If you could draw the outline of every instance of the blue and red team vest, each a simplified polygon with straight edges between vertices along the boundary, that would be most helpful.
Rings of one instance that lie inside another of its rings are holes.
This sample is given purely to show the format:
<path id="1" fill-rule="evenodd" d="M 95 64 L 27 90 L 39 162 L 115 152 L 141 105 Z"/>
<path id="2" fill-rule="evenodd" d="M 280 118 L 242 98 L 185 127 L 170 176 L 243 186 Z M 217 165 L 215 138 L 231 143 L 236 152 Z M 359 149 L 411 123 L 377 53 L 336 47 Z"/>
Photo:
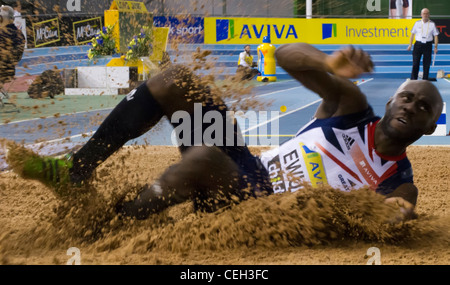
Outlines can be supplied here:
<path id="1" fill-rule="evenodd" d="M 404 183 L 413 183 L 413 175 L 411 165 L 405 153 L 395 157 L 389 157 L 378 154 L 374 148 L 374 134 L 375 128 L 380 118 L 374 115 L 371 107 L 362 112 L 343 116 L 324 119 L 314 119 L 301 129 L 294 138 L 284 143 L 277 148 L 264 152 L 261 156 L 261 161 L 269 173 L 271 185 L 275 193 L 289 191 L 293 192 L 302 188 L 304 182 L 310 183 L 313 187 L 324 184 L 346 191 L 368 186 L 376 192 L 384 195 L 388 194 Z"/>

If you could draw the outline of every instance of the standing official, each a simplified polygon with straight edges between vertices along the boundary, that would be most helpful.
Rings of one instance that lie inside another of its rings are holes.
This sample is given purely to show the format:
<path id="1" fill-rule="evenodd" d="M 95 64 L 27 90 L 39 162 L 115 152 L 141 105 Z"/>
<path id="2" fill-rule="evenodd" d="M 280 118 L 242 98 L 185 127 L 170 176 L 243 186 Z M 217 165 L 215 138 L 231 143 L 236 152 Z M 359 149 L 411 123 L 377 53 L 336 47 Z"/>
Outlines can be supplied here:
<path id="1" fill-rule="evenodd" d="M 411 30 L 411 34 L 410 43 L 407 49 L 408 51 L 411 50 L 412 44 L 415 38 L 415 42 L 413 52 L 413 64 L 411 76 L 411 80 L 417 80 L 419 71 L 420 61 L 423 54 L 423 79 L 428 80 L 430 66 L 431 64 L 433 39 L 434 41 L 434 53 L 437 53 L 438 45 L 438 37 L 439 33 L 434 22 L 429 19 L 430 13 L 428 9 L 424 8 L 421 12 L 422 19 L 416 22 Z"/>

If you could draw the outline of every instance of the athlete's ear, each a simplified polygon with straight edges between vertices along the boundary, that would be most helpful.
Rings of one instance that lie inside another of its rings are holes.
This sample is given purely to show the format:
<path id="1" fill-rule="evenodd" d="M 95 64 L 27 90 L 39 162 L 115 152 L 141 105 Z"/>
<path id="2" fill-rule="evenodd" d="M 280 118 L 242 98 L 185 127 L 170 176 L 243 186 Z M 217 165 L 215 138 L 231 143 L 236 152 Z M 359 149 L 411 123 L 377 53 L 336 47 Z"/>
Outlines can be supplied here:
<path id="1" fill-rule="evenodd" d="M 390 98 L 386 104 L 386 108 L 385 106 L 386 112 L 388 110 L 390 105 L 393 100 L 393 97 L 390 97 Z"/>

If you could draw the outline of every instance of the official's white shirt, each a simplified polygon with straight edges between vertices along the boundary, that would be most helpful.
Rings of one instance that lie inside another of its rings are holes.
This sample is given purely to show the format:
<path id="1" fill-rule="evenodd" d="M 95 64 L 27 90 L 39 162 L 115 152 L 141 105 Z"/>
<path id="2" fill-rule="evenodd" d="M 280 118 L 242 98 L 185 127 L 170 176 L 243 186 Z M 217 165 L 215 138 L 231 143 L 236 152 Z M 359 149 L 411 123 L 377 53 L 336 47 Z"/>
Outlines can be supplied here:
<path id="1" fill-rule="evenodd" d="M 411 31 L 412 34 L 415 34 L 415 40 L 418 42 L 424 43 L 432 41 L 434 41 L 434 36 L 440 35 L 439 34 L 439 33 L 434 22 L 430 20 L 427 23 L 423 22 L 423 20 L 418 20 L 414 25 L 412 30 Z"/>

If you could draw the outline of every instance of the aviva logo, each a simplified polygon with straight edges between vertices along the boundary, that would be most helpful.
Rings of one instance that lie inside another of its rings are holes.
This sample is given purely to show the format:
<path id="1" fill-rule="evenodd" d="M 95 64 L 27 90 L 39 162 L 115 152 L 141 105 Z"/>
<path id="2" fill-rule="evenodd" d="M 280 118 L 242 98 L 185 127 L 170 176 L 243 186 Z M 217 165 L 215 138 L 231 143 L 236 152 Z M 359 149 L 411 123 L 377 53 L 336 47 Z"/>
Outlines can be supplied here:
<path id="1" fill-rule="evenodd" d="M 335 37 L 337 36 L 337 31 L 336 24 L 332 24 L 324 23 L 322 25 L 322 39 L 325 39 Z"/>
<path id="2" fill-rule="evenodd" d="M 328 184 L 327 179 L 324 168 L 322 159 L 320 153 L 310 150 L 307 146 L 300 142 L 300 146 L 302 154 L 308 173 L 312 187 L 315 188 L 321 185 Z"/>
<path id="3" fill-rule="evenodd" d="M 216 41 L 218 42 L 223 40 L 230 39 L 234 38 L 234 27 L 235 27 L 233 19 L 217 19 L 216 22 Z"/>

